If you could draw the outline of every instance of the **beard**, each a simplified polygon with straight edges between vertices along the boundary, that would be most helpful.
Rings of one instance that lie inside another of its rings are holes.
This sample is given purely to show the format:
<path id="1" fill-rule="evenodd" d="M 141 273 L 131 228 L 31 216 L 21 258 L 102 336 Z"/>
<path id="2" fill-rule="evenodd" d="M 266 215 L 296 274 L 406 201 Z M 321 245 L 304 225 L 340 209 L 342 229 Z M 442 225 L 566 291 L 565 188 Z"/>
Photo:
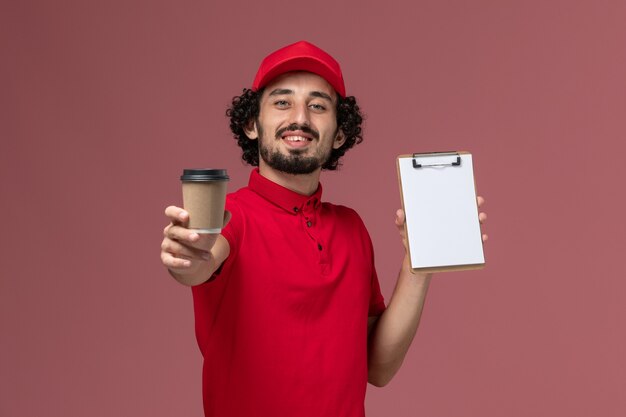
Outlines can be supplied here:
<path id="1" fill-rule="evenodd" d="M 284 173 L 296 175 L 312 173 L 323 166 L 329 159 L 331 154 L 330 151 L 325 154 L 319 148 L 315 155 L 311 156 L 307 156 L 303 155 L 307 150 L 295 149 L 288 149 L 288 155 L 283 154 L 277 149 L 271 149 L 267 144 L 263 129 L 257 121 L 259 148 L 260 156 L 267 165 L 276 170 Z M 315 137 L 314 141 L 319 139 L 319 133 L 306 126 L 291 125 L 280 130 L 276 134 L 276 140 L 280 140 L 281 135 L 287 130 L 301 130 L 305 132 L 310 133 Z"/>

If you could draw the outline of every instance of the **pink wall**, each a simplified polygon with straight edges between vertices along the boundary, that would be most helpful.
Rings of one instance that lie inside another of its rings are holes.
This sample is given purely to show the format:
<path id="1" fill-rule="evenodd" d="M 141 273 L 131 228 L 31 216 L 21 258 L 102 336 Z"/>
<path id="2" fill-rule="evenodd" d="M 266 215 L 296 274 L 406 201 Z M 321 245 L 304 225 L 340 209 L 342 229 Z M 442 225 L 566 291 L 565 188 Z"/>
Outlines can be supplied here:
<path id="1" fill-rule="evenodd" d="M 439 275 L 433 281 L 420 330 L 401 371 L 387 388 L 368 388 L 368 416 L 626 416 L 626 312 L 624 192 L 626 145 L 626 4 L 622 1 L 448 1 L 382 2 L 366 7 L 360 0 L 299 4 L 274 0 L 260 2 L 134 1 L 4 2 L 1 7 L 0 107 L 2 226 L 0 300 L 0 416 L 201 416 L 200 355 L 194 340 L 190 291 L 168 278 L 158 258 L 165 205 L 181 202 L 178 176 L 182 167 L 214 165 L 230 169 L 233 189 L 246 183 L 248 168 L 242 165 L 223 113 L 229 99 L 251 83 L 257 64 L 267 51 L 300 39 L 312 40 L 341 60 L 350 94 L 356 94 L 368 116 L 365 142 L 347 155 L 342 171 L 323 175 L 327 199 L 359 210 L 373 237 L 384 295 L 390 297 L 402 251 L 392 220 L 399 203 L 394 157 L 406 152 L 460 149 L 474 152 L 479 193 L 487 197 L 488 267 L 482 271 Z"/>

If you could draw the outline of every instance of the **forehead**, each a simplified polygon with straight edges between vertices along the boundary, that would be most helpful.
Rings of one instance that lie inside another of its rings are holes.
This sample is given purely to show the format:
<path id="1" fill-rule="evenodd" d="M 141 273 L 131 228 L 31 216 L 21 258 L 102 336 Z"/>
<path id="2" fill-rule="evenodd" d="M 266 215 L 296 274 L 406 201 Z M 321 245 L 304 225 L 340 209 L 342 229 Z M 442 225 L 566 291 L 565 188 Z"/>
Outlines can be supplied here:
<path id="1" fill-rule="evenodd" d="M 336 100 L 336 93 L 331 85 L 322 77 L 309 72 L 297 71 L 299 72 L 289 72 L 281 75 L 272 80 L 265 88 L 263 96 L 267 97 L 271 92 L 278 89 L 283 90 L 290 90 L 295 94 L 305 94 L 307 95 L 315 91 L 324 93 L 331 97 L 334 103 Z"/>

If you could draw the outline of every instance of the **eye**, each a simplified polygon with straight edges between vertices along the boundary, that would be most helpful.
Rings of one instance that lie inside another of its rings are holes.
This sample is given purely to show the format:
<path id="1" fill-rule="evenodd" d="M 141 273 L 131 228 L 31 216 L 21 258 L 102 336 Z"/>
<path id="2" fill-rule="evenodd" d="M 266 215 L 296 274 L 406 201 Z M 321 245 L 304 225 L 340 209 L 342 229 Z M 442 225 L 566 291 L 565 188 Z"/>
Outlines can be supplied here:
<path id="1" fill-rule="evenodd" d="M 318 111 L 322 111 L 326 110 L 326 107 L 324 105 L 315 103 L 314 104 L 310 104 L 310 107 L 315 110 Z"/>
<path id="2" fill-rule="evenodd" d="M 286 100 L 276 100 L 274 103 L 274 105 L 280 108 L 284 108 L 289 106 L 289 102 Z"/>

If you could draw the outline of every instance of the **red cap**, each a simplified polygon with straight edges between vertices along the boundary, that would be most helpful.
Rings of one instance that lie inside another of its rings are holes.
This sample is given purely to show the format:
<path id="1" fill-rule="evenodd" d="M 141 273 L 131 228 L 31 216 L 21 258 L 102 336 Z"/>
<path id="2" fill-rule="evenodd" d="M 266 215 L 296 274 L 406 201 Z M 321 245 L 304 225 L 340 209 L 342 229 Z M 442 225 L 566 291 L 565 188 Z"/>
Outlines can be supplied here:
<path id="1" fill-rule="evenodd" d="M 306 41 L 301 41 L 284 47 L 268 55 L 262 62 L 259 68 L 252 86 L 252 90 L 256 91 L 264 87 L 272 80 L 278 76 L 287 72 L 296 71 L 307 71 L 318 75 L 325 79 L 337 92 L 342 97 L 346 96 L 344 81 L 339 63 L 330 55 L 316 46 Z"/>

